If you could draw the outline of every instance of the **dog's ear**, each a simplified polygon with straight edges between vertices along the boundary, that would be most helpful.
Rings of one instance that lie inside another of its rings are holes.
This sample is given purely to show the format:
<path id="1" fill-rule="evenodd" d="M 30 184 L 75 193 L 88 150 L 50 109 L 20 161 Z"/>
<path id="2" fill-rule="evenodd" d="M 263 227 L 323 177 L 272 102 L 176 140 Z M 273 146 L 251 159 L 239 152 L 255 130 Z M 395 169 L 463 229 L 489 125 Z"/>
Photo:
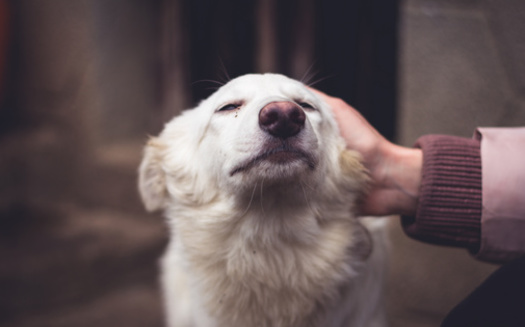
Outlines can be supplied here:
<path id="1" fill-rule="evenodd" d="M 366 169 L 363 165 L 361 161 L 360 156 L 357 152 L 352 151 L 346 150 L 341 151 L 339 161 L 343 174 L 362 184 L 366 184 L 368 181 L 368 175 Z"/>
<path id="2" fill-rule="evenodd" d="M 345 149 L 341 151 L 339 159 L 340 168 L 343 175 L 341 180 L 347 189 L 351 190 L 352 192 L 356 192 L 362 196 L 368 192 L 370 182 L 370 178 L 367 170 L 362 163 L 361 157 L 357 152 Z"/>
<path id="3" fill-rule="evenodd" d="M 143 203 L 148 211 L 152 211 L 164 209 L 166 206 L 167 200 L 166 175 L 162 165 L 164 156 L 165 145 L 159 140 L 155 138 L 152 138 L 145 147 L 144 154 L 139 170 L 139 190 Z"/>

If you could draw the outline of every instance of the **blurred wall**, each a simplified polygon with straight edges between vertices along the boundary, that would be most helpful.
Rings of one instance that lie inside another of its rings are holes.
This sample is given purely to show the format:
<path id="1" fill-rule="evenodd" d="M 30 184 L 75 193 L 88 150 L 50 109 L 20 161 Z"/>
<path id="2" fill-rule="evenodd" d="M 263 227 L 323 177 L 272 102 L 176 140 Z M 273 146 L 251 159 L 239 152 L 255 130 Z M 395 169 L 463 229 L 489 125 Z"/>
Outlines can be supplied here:
<path id="1" fill-rule="evenodd" d="M 6 95 L 0 111 L 0 256 L 0 326 L 162 326 L 160 294 L 157 285 L 157 261 L 166 242 L 165 230 L 161 218 L 144 214 L 136 191 L 136 170 L 147 131 L 152 129 L 147 117 L 158 102 L 155 80 L 158 73 L 158 43 L 160 27 L 155 2 L 137 1 L 113 1 L 53 0 L 49 1 L 19 0 L 9 2 L 10 39 L 6 77 Z"/>

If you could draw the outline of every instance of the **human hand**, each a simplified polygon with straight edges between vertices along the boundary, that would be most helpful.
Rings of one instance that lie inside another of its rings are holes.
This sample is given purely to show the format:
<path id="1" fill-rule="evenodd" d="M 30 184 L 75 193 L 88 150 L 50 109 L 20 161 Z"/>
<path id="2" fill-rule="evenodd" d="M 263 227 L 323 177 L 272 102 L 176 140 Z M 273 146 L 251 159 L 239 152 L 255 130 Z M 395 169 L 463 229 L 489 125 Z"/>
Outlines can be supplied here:
<path id="1" fill-rule="evenodd" d="M 376 216 L 396 214 L 414 215 L 416 209 L 421 178 L 422 162 L 422 150 L 399 146 L 390 142 L 375 129 L 368 122 L 359 112 L 339 98 L 332 97 L 315 89 L 309 88 L 316 94 L 329 104 L 336 119 L 342 136 L 345 140 L 348 149 L 354 150 L 361 154 L 365 166 L 369 171 L 371 179 L 371 188 L 361 207 L 361 214 Z"/>

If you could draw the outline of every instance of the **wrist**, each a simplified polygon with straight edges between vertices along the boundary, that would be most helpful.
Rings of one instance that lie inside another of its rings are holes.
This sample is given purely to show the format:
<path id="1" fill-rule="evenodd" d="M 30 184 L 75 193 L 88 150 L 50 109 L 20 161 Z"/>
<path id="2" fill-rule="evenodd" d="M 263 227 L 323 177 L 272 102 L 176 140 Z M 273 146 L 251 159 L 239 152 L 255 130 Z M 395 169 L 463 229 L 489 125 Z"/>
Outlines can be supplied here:
<path id="1" fill-rule="evenodd" d="M 414 215 L 416 211 L 417 207 L 422 174 L 423 156 L 421 149 L 404 147 L 388 142 L 385 146 L 384 151 L 384 158 L 386 159 L 383 170 L 383 186 L 391 195 L 385 204 L 388 212 L 392 214 Z"/>

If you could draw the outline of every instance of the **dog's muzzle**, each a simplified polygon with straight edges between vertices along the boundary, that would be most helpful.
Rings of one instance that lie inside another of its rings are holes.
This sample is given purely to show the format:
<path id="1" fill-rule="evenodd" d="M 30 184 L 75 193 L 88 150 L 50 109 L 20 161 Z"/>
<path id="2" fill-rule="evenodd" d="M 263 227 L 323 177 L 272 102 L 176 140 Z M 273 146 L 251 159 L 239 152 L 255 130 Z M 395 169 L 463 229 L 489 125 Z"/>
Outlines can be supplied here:
<path id="1" fill-rule="evenodd" d="M 266 139 L 259 153 L 238 165 L 230 172 L 231 176 L 250 169 L 264 162 L 268 162 L 277 165 L 288 165 L 300 161 L 307 165 L 311 170 L 315 169 L 317 162 L 316 158 L 301 146 L 299 138 L 293 138 L 297 135 L 305 128 L 306 114 L 302 108 L 294 102 L 282 100 L 278 100 L 267 103 L 263 106 L 259 113 L 259 125 L 262 131 L 273 137 Z"/>

